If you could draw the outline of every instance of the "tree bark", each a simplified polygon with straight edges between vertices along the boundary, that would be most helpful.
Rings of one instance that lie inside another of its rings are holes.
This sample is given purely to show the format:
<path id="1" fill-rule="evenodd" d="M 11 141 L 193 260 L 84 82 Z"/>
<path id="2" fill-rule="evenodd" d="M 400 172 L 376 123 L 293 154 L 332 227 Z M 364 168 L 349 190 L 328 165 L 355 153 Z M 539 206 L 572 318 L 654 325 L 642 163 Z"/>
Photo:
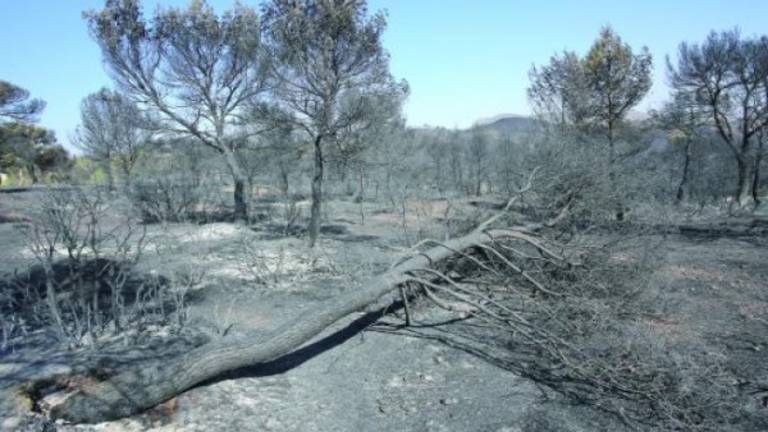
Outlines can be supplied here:
<path id="1" fill-rule="evenodd" d="M 229 151 L 225 153 L 226 162 L 232 176 L 234 183 L 234 192 L 233 196 L 234 200 L 234 219 L 237 221 L 247 221 L 248 215 L 248 209 L 246 195 L 246 187 L 247 179 L 234 152 Z"/>
<path id="2" fill-rule="evenodd" d="M 246 182 L 244 179 L 236 178 L 234 181 L 234 219 L 239 221 L 243 221 L 247 220 L 247 206 L 245 196 L 245 192 L 246 188 L 245 186 Z"/>
<path id="3" fill-rule="evenodd" d="M 322 149 L 322 135 L 318 135 L 315 139 L 314 144 L 314 170 L 311 188 L 312 198 L 311 209 L 311 213 L 309 225 L 309 247 L 311 248 L 315 246 L 319 234 L 321 220 L 322 191 L 324 165 Z"/>
<path id="4" fill-rule="evenodd" d="M 752 197 L 756 207 L 760 206 L 761 202 L 759 193 L 760 189 L 761 176 L 760 167 L 762 162 L 764 147 L 764 136 L 762 130 L 758 135 L 758 146 L 757 151 L 755 157 L 755 161 L 753 170 L 752 189 Z"/>
<path id="5" fill-rule="evenodd" d="M 617 187 L 616 182 L 616 169 L 615 146 L 615 141 L 614 128 L 615 126 L 612 121 L 608 121 L 608 126 L 609 159 L 609 180 L 613 187 Z M 618 197 L 615 216 L 616 220 L 620 222 L 624 220 L 624 206 L 622 198 Z"/>
<path id="6" fill-rule="evenodd" d="M 114 174 L 113 174 L 111 158 L 107 158 L 107 159 L 104 163 L 104 167 L 107 178 L 108 186 L 108 190 L 113 192 L 114 188 Z"/>
<path id="7" fill-rule="evenodd" d="M 361 220 L 361 225 L 365 225 L 365 216 L 364 205 L 365 201 L 364 178 L 364 172 L 363 161 L 359 159 L 358 164 L 358 177 L 359 181 L 358 190 L 358 194 L 355 201 L 358 201 Z"/>
<path id="8" fill-rule="evenodd" d="M 737 186 L 734 197 L 736 202 L 742 208 L 746 207 L 752 202 L 752 184 L 750 176 L 750 164 L 747 155 L 742 155 L 736 158 L 737 164 Z"/>
<path id="9" fill-rule="evenodd" d="M 684 200 L 689 177 L 691 154 L 692 142 L 689 138 L 686 142 L 685 148 L 684 161 L 681 179 L 677 189 L 676 198 L 677 202 L 680 203 Z"/>
<path id="10" fill-rule="evenodd" d="M 495 218 L 491 218 L 466 236 L 448 240 L 440 245 L 413 256 L 380 275 L 372 277 L 363 284 L 361 289 L 350 290 L 344 295 L 337 297 L 326 304 L 285 323 L 268 334 L 214 342 L 195 349 L 176 359 L 152 365 L 125 371 L 96 384 L 80 389 L 52 408 L 50 414 L 52 418 L 81 423 L 99 422 L 132 415 L 155 406 L 198 384 L 227 372 L 244 367 L 257 365 L 275 359 L 296 349 L 342 318 L 369 305 L 388 293 L 397 289 L 411 279 L 410 273 L 419 269 L 428 268 L 478 245 L 487 245 L 504 238 L 531 238 L 530 230 L 538 227 L 530 226 L 520 229 L 485 230 Z"/>
<path id="11" fill-rule="evenodd" d="M 121 171 L 122 169 L 124 187 L 130 190 L 132 186 L 132 176 L 136 163 L 136 159 L 132 158 L 129 154 L 128 156 L 124 156 L 124 160 L 121 161 Z"/>
<path id="12" fill-rule="evenodd" d="M 288 167 L 287 162 L 283 161 L 278 161 L 279 179 L 279 186 L 281 194 L 284 198 L 288 201 L 290 194 L 290 176 Z"/>

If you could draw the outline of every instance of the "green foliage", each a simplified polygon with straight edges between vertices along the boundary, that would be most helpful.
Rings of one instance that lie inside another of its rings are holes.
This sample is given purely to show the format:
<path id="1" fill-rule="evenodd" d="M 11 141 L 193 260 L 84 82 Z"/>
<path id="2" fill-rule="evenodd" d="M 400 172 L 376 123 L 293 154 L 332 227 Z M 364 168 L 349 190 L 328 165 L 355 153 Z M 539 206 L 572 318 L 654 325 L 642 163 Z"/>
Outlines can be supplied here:
<path id="1" fill-rule="evenodd" d="M 14 168 L 26 170 L 26 176 L 36 183 L 50 177 L 54 173 L 61 173 L 67 170 L 70 165 L 69 155 L 63 147 L 57 144 L 56 138 L 52 131 L 27 123 L 17 121 L 0 125 L 0 169 L 9 170 Z"/>
<path id="2" fill-rule="evenodd" d="M 82 183 L 92 185 L 104 184 L 107 180 L 107 176 L 103 168 L 96 162 L 86 157 L 80 156 L 73 159 L 72 173 L 71 175 L 74 181 L 78 183 Z"/>
<path id="3" fill-rule="evenodd" d="M 6 171 L 8 172 L 4 172 L 5 176 L 1 185 L 0 186 L 3 187 L 15 187 L 20 185 L 20 182 L 18 176 L 12 171 Z"/>
<path id="4" fill-rule="evenodd" d="M 559 123 L 563 126 L 570 125 L 582 130 L 602 133 L 607 131 L 611 140 L 616 125 L 621 122 L 631 108 L 638 104 L 651 88 L 652 57 L 644 46 L 638 55 L 608 26 L 601 30 L 600 35 L 583 58 L 572 52 L 564 52 L 562 56 L 552 56 L 549 64 L 539 67 L 534 66 L 529 73 L 531 83 L 528 89 L 528 96 L 536 112 L 544 115 L 545 119 Z"/>
<path id="5" fill-rule="evenodd" d="M 648 92 L 652 84 L 651 78 L 652 58 L 646 47 L 642 47 L 640 54 L 634 54 L 632 48 L 627 44 L 608 26 L 601 30 L 599 38 L 593 44 L 582 63 L 587 90 L 590 97 L 584 107 L 584 120 L 612 130 L 612 124 L 621 121 L 631 107 L 636 105 Z"/>
<path id="6" fill-rule="evenodd" d="M 66 177 L 65 173 L 70 165 L 69 155 L 63 147 L 58 145 L 53 131 L 32 124 L 36 116 L 44 109 L 45 105 L 43 101 L 36 99 L 29 100 L 29 92 L 9 82 L 0 80 L 0 169 L 4 172 L 15 171 L 13 184 L 23 184 L 27 177 L 34 183 L 42 181 L 58 181 Z M 12 183 L 7 179 L 6 184 Z M 23 169 L 27 174 L 21 173 Z"/>
<path id="7" fill-rule="evenodd" d="M 45 102 L 39 99 L 28 100 L 30 95 L 28 91 L 16 85 L 0 79 L 0 120 L 23 121 L 34 121 L 36 115 L 40 113 L 45 107 Z"/>

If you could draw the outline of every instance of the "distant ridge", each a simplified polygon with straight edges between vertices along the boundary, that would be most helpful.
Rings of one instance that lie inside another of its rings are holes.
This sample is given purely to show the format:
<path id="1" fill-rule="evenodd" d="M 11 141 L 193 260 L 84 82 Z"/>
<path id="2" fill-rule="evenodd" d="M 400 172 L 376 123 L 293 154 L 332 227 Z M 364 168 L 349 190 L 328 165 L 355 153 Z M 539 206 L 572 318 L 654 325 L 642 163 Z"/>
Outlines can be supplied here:
<path id="1" fill-rule="evenodd" d="M 501 120 L 510 119 L 530 119 L 530 116 L 508 113 L 501 113 L 503 114 L 498 114 L 490 117 L 482 118 L 474 122 L 474 126 L 483 126 L 495 123 Z"/>
<path id="2" fill-rule="evenodd" d="M 484 129 L 506 134 L 513 134 L 529 132 L 537 126 L 538 120 L 528 116 L 509 114 L 502 114 L 490 118 L 478 120 L 474 126 Z"/>

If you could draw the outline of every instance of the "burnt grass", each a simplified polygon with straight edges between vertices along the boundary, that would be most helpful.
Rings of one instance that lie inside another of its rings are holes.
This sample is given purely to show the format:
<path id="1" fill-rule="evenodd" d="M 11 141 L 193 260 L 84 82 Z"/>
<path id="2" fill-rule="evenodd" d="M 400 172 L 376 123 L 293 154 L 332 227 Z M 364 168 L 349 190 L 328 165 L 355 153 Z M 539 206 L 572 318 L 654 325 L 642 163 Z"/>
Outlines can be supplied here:
<path id="1" fill-rule="evenodd" d="M 284 225 L 269 222 L 256 225 L 253 229 L 258 234 L 260 239 L 265 240 L 274 240 L 288 236 L 298 238 L 306 237 L 308 234 L 307 226 L 308 220 L 302 220 L 295 224 L 291 224 L 288 228 Z M 320 235 L 328 237 L 344 242 L 371 242 L 376 240 L 380 237 L 373 235 L 357 235 L 351 232 L 347 225 L 339 224 L 322 224 L 319 230 Z"/>
<path id="2" fill-rule="evenodd" d="M 33 265 L 24 271 L 4 275 L 0 280 L 0 314 L 16 320 L 16 337 L 0 346 L 0 355 L 15 354 L 40 345 L 62 344 L 58 337 L 52 338 L 53 317 L 47 307 L 46 283 L 52 281 L 59 300 L 64 299 L 61 306 L 62 319 L 67 323 L 74 323 L 80 326 L 79 333 L 86 325 L 83 320 L 89 317 L 92 325 L 100 324 L 100 329 L 94 328 L 93 332 L 105 332 L 104 324 L 113 322 L 118 317 L 123 320 L 129 320 L 122 325 L 135 329 L 140 321 L 142 327 L 166 325 L 169 317 L 176 313 L 179 306 L 168 294 L 172 282 L 164 275 L 146 274 L 135 268 L 135 263 L 115 261 L 105 258 L 88 259 L 80 261 L 64 258 L 53 263 L 47 272 L 41 264 Z M 185 303 L 189 305 L 202 300 L 198 291 L 186 296 Z M 104 349 L 115 342 L 107 340 L 101 343 L 100 349 Z M 119 296 L 119 310 L 115 309 L 114 295 Z"/>
<path id="3" fill-rule="evenodd" d="M 422 299 L 412 298 L 414 325 L 403 326 L 404 312 L 398 297 L 392 297 L 333 326 L 312 342 L 276 360 L 225 374 L 186 392 L 160 408 L 110 425 L 114 430 L 221 430 L 328 431 L 332 430 L 507 431 L 524 432 L 621 430 L 671 430 L 650 419 L 644 423 L 628 423 L 622 416 L 562 391 L 555 379 L 547 383 L 535 374 L 535 357 L 516 352 L 468 318 L 444 313 Z M 621 326 L 643 333 L 644 341 L 672 360 L 670 367 L 683 367 L 698 358 L 704 366 L 717 364 L 717 372 L 733 379 L 722 399 L 735 400 L 734 411 L 739 417 L 720 424 L 710 417 L 700 430 L 768 430 L 768 221 L 758 218 L 734 218 L 672 226 L 647 224 L 594 231 L 601 237 L 626 232 L 655 245 L 654 253 L 659 256 L 636 300 L 640 311 Z M 184 331 L 144 339 L 136 346 L 110 345 L 97 352 L 86 349 L 70 351 L 57 346 L 55 341 L 37 334 L 37 342 L 0 352 L 0 425 L 1 430 L 89 430 L 88 426 L 52 425 L 31 411 L 46 394 L 61 389 L 61 376 L 105 377 L 123 368 L 171 359 L 215 337 L 225 337 L 221 327 L 212 332 L 204 320 L 192 319 Z M 354 282 L 332 279 L 305 283 L 299 291 L 250 290 L 240 282 L 213 278 L 190 298 L 191 315 L 205 315 L 218 310 L 212 303 L 229 303 L 233 316 L 249 316 L 248 321 L 233 321 L 232 332 L 264 333 L 354 287 Z M 389 241 L 376 226 L 353 224 L 354 212 L 322 226 L 321 237 L 356 257 Z M 0 268 L 6 275 L 0 285 L 5 302 L 0 313 L 23 312 L 28 306 L 18 287 L 27 286 L 41 300 L 44 296 L 42 269 L 30 263 L 26 268 Z M 266 216 L 251 224 L 249 231 L 264 244 L 306 237 L 303 219 L 290 229 Z M 132 288 L 149 278 L 141 269 L 130 269 L 132 281 L 126 285 L 125 298 L 130 304 Z M 108 294 L 96 274 L 105 263 L 93 262 L 91 289 Z M 54 269 L 58 280 L 66 279 L 67 263 L 59 261 Z M 15 257 L 25 245 L 8 243 L 3 253 Z M 31 407 L 18 392 L 31 382 L 39 383 L 26 392 L 34 402 Z M 210 215 L 192 221 L 196 223 L 228 220 Z M 468 203 L 472 207 L 496 209 L 497 203 Z M 0 223 L 0 236 L 9 236 L 11 223 Z M 613 350 L 609 344 L 630 343 L 607 339 L 602 349 Z M 692 380 L 707 370 L 688 374 Z M 696 386 L 683 380 L 677 386 Z"/>

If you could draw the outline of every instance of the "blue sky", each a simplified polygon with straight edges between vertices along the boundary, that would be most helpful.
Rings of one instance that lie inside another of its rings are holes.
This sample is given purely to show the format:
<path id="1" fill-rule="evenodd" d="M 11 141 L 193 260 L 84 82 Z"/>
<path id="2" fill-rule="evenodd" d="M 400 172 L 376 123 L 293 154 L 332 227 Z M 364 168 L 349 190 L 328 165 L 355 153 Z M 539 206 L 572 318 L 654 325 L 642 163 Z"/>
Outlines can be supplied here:
<path id="1" fill-rule="evenodd" d="M 635 49 L 647 45 L 654 57 L 654 88 L 640 106 L 643 110 L 658 105 L 667 95 L 664 57 L 669 54 L 674 56 L 679 41 L 702 41 L 709 31 L 740 27 L 744 35 L 767 34 L 768 0 L 649 0 L 641 2 L 626 0 L 554 0 L 548 1 L 474 0 L 370 0 L 371 10 L 386 9 L 389 14 L 389 27 L 385 35 L 385 44 L 391 55 L 391 67 L 394 75 L 409 80 L 412 92 L 405 109 L 409 124 L 418 126 L 426 124 L 450 127 L 467 127 L 479 119 L 503 113 L 525 114 L 529 112 L 525 93 L 530 65 L 546 63 L 553 53 L 567 49 L 584 53 L 594 40 L 601 26 L 609 24 Z M 66 142 L 79 121 L 79 104 L 83 96 L 111 83 L 103 68 L 97 46 L 88 36 L 81 12 L 102 6 L 104 0 L 0 0 L 0 78 L 21 85 L 49 103 L 40 124 L 55 130 L 61 141 Z M 187 0 L 146 0 L 145 9 L 152 12 L 157 4 L 172 5 L 186 4 Z M 220 12 L 235 0 L 208 0 Z"/>

